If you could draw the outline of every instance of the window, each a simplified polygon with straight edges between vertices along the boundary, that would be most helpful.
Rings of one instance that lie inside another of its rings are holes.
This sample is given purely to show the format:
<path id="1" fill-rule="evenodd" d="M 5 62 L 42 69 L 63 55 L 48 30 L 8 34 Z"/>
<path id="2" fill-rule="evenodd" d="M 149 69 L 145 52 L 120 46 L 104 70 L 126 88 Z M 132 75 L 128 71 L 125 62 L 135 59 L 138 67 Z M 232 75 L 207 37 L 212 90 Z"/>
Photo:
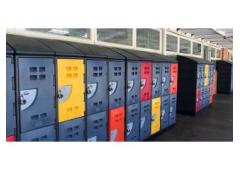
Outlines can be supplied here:
<path id="1" fill-rule="evenodd" d="M 190 54 L 191 48 L 191 42 L 188 40 L 180 38 L 180 53 Z"/>
<path id="2" fill-rule="evenodd" d="M 178 40 L 176 36 L 171 35 L 167 34 L 166 37 L 166 51 L 177 52 Z"/>
<path id="3" fill-rule="evenodd" d="M 215 48 L 211 48 L 211 57 L 214 58 L 217 56 L 215 54 L 216 50 Z"/>
<path id="4" fill-rule="evenodd" d="M 209 53 L 209 47 L 208 46 L 204 46 L 204 54 L 203 55 L 205 60 L 210 60 Z"/>
<path id="5" fill-rule="evenodd" d="M 102 41 L 107 42 L 120 44 L 127 45 L 132 45 L 132 29 L 97 29 L 97 39 L 98 41 Z"/>
<path id="6" fill-rule="evenodd" d="M 37 28 L 38 29 L 32 28 L 28 28 L 30 29 L 26 29 L 32 31 L 47 33 L 52 34 L 54 34 L 66 36 L 78 37 L 81 38 L 90 39 L 90 29 L 85 28 L 79 29 L 75 29 L 59 28 L 43 28 L 45 29 Z"/>
<path id="7" fill-rule="evenodd" d="M 160 32 L 156 30 L 148 29 L 137 29 L 137 47 L 139 47 L 153 49 L 159 50 L 160 44 Z"/>
<path id="8" fill-rule="evenodd" d="M 196 55 L 201 55 L 201 47 L 202 47 L 200 43 L 193 42 L 193 46 L 192 49 L 193 47 L 192 51 L 193 49 L 193 54 Z"/>
<path id="9" fill-rule="evenodd" d="M 217 52 L 217 58 L 220 58 L 221 56 L 221 50 L 218 49 Z"/>

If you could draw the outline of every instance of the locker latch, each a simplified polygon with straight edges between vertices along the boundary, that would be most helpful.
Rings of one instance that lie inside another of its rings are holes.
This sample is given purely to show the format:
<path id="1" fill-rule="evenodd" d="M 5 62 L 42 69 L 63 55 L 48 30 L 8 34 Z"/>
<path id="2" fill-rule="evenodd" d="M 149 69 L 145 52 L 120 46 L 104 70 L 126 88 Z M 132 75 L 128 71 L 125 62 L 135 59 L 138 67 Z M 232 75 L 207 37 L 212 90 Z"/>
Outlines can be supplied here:
<path id="1" fill-rule="evenodd" d="M 27 90 L 21 90 L 20 93 L 20 98 L 21 110 L 24 110 L 31 106 L 35 100 L 37 95 L 37 89 L 31 89 Z"/>
<path id="2" fill-rule="evenodd" d="M 128 91 L 129 93 L 132 89 L 134 85 L 134 81 L 133 80 L 129 80 L 128 83 L 127 89 L 128 87 Z"/>
<path id="3" fill-rule="evenodd" d="M 93 97 L 96 92 L 97 88 L 97 83 L 93 83 L 91 84 L 87 84 L 87 97 L 88 99 L 92 97 L 92 95 Z"/>
<path id="4" fill-rule="evenodd" d="M 70 96 L 71 90 L 71 85 L 66 85 L 62 87 L 58 90 L 58 96 L 59 102 L 64 102 L 66 100 L 68 100 L 66 99 Z"/>
<path id="5" fill-rule="evenodd" d="M 133 122 L 131 122 L 127 124 L 127 130 L 126 128 L 127 134 L 128 136 L 131 132 L 133 127 Z"/>
<path id="6" fill-rule="evenodd" d="M 93 136 L 93 137 L 88 138 L 88 142 L 93 142 L 97 141 L 97 136 Z"/>
<path id="7" fill-rule="evenodd" d="M 162 85 L 163 87 L 166 81 L 166 77 L 162 77 Z"/>
<path id="8" fill-rule="evenodd" d="M 109 82 L 109 95 L 111 95 L 116 91 L 117 87 L 117 82 Z"/>
<path id="9" fill-rule="evenodd" d="M 163 119 L 166 112 L 164 111 L 166 110 L 162 110 L 161 119 Z"/>
<path id="10" fill-rule="evenodd" d="M 140 124 L 141 129 L 142 129 L 145 123 L 145 116 L 143 117 L 141 117 L 141 126 Z"/>
<path id="11" fill-rule="evenodd" d="M 140 85 L 142 90 L 145 86 L 146 84 L 146 79 L 141 79 L 141 84 Z"/>
<path id="12" fill-rule="evenodd" d="M 117 129 L 115 129 L 111 131 L 110 141 L 115 141 L 115 140 L 117 136 L 117 131 L 118 133 Z"/>
<path id="13" fill-rule="evenodd" d="M 153 78 L 152 83 L 152 88 L 155 88 L 157 84 L 157 78 Z"/>

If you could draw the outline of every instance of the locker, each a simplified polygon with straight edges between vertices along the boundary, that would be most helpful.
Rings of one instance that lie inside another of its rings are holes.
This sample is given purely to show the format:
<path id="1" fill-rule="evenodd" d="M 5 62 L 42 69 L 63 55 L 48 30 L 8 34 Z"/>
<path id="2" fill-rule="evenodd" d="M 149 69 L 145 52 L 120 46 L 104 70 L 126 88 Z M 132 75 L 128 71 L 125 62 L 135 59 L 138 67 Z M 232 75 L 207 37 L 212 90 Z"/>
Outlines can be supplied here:
<path id="1" fill-rule="evenodd" d="M 214 85 L 212 83 L 210 86 L 210 95 L 213 96 L 214 94 Z"/>
<path id="2" fill-rule="evenodd" d="M 203 66 L 200 64 L 198 64 L 197 69 L 197 79 L 198 79 L 202 78 Z"/>
<path id="3" fill-rule="evenodd" d="M 21 134 L 21 141 L 35 141 L 33 142 L 42 141 L 40 142 L 45 141 L 55 141 L 56 139 L 56 135 L 55 126 L 48 126 L 46 127 L 45 127 L 31 131 L 24 133 Z"/>
<path id="4" fill-rule="evenodd" d="M 58 85 L 58 122 L 62 122 L 80 117 L 84 116 L 85 109 L 84 92 L 85 94 L 84 75 L 84 71 L 85 69 L 83 60 L 79 59 L 57 59 L 57 66 L 58 72 L 57 70 L 58 78 L 57 77 Z"/>
<path id="5" fill-rule="evenodd" d="M 127 63 L 127 105 L 136 104 L 134 103 L 139 103 L 140 99 L 140 64 L 139 62 L 129 61 Z"/>
<path id="6" fill-rule="evenodd" d="M 161 81 L 162 85 L 162 96 L 170 94 L 169 93 L 169 89 L 170 81 L 169 83 L 170 79 L 170 65 L 166 63 L 162 64 L 162 77 Z"/>
<path id="7" fill-rule="evenodd" d="M 215 98 L 211 95 L 209 98 L 209 104 L 212 104 L 214 99 Z"/>
<path id="8" fill-rule="evenodd" d="M 164 96 L 162 97 L 161 108 L 161 130 L 162 130 L 168 127 L 169 125 L 169 96 Z"/>
<path id="9" fill-rule="evenodd" d="M 161 121 L 160 123 L 160 118 L 161 102 L 161 98 L 160 97 L 152 99 L 152 104 L 151 108 L 152 106 L 151 113 L 151 135 L 152 135 L 160 131 Z"/>
<path id="10" fill-rule="evenodd" d="M 140 85 L 141 89 L 141 101 L 149 100 L 151 97 L 151 93 L 152 93 L 151 89 L 152 85 L 152 64 L 149 62 L 141 62 L 141 81 Z"/>
<path id="11" fill-rule="evenodd" d="M 171 76 L 170 83 L 170 94 L 174 94 L 177 93 L 177 86 L 178 72 L 178 64 L 171 64 L 170 67 Z"/>
<path id="12" fill-rule="evenodd" d="M 99 112 L 101 113 L 90 114 L 92 115 L 87 115 L 87 141 L 93 142 L 96 141 L 106 141 L 107 139 L 107 113 L 105 112 Z"/>
<path id="13" fill-rule="evenodd" d="M 161 70 L 162 68 L 161 63 L 157 63 L 156 62 L 152 63 L 152 98 L 155 98 L 160 96 L 161 94 Z"/>
<path id="14" fill-rule="evenodd" d="M 209 84 L 209 77 L 206 77 L 204 80 L 204 86 L 208 86 Z"/>
<path id="15" fill-rule="evenodd" d="M 19 76 L 20 102 L 20 115 L 21 131 L 22 133 L 49 125 L 54 124 L 56 119 L 55 100 L 55 94 L 54 63 L 53 59 L 49 58 L 19 58 L 18 61 Z"/>
<path id="16" fill-rule="evenodd" d="M 197 88 L 200 88 L 202 84 L 201 80 L 202 81 L 199 77 L 197 80 Z"/>
<path id="17" fill-rule="evenodd" d="M 85 132 L 85 121 L 84 117 L 80 118 L 79 118 L 63 122 L 59 123 L 59 141 L 84 141 L 85 139 L 84 130 Z"/>
<path id="18" fill-rule="evenodd" d="M 140 139 L 141 141 L 147 139 L 149 136 L 150 138 L 151 132 L 151 102 L 152 101 L 149 100 L 141 102 L 141 109 L 140 126 Z"/>
<path id="19" fill-rule="evenodd" d="M 196 102 L 199 102 L 201 99 L 201 88 L 197 88 L 196 93 Z"/>
<path id="20" fill-rule="evenodd" d="M 196 112 L 199 112 L 201 108 L 201 104 L 200 106 L 201 101 L 197 102 L 196 103 L 196 110 L 195 108 Z"/>
<path id="21" fill-rule="evenodd" d="M 6 139 L 7 143 L 8 142 L 16 141 L 16 140 L 15 136 L 7 136 Z"/>
<path id="22" fill-rule="evenodd" d="M 9 56 L 9 58 L 7 55 L 6 62 L 6 136 L 14 135 L 14 129 L 16 128 L 15 123 L 15 97 L 14 80 L 14 71 L 13 58 Z"/>
<path id="23" fill-rule="evenodd" d="M 126 141 L 139 141 L 140 131 L 140 105 L 138 102 L 137 104 L 129 105 L 127 107 L 126 124 L 125 137 Z"/>
<path id="24" fill-rule="evenodd" d="M 109 68 L 109 72 L 108 70 L 109 78 L 109 107 L 110 109 L 119 107 L 123 105 L 124 105 L 125 101 L 125 93 L 124 95 L 125 89 L 125 65 L 124 61 L 110 61 L 108 62 Z"/>
<path id="25" fill-rule="evenodd" d="M 92 60 L 88 59 L 87 62 L 87 93 L 87 114 L 100 113 L 98 112 L 106 111 L 108 106 L 108 95 L 107 76 L 107 61 L 103 60 L 96 60 L 98 59 Z"/>
<path id="26" fill-rule="evenodd" d="M 176 108 L 177 100 L 177 96 L 176 94 L 172 94 L 171 96 L 170 94 L 170 101 L 169 116 L 169 126 L 170 126 L 176 123 Z"/>
<path id="27" fill-rule="evenodd" d="M 205 64 L 205 77 L 209 77 L 209 65 L 207 64 Z"/>
<path id="28" fill-rule="evenodd" d="M 124 141 L 125 123 L 125 108 L 126 107 L 122 106 L 117 108 L 109 110 L 109 118 L 108 131 L 109 129 L 108 136 L 109 141 Z"/>

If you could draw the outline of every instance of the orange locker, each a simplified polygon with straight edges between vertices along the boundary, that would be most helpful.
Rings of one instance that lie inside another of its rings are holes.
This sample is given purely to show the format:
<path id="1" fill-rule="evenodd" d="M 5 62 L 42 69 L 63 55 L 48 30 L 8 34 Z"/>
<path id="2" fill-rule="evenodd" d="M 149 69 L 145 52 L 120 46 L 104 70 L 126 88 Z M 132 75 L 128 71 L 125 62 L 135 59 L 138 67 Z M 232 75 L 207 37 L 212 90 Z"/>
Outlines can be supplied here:
<path id="1" fill-rule="evenodd" d="M 171 69 L 170 67 L 171 71 L 170 69 L 171 76 L 170 85 L 170 94 L 174 94 L 177 93 L 177 86 L 178 72 L 178 64 L 171 64 Z"/>
<path id="2" fill-rule="evenodd" d="M 121 107 L 109 110 L 109 141 L 124 141 L 124 131 L 125 121 L 124 123 L 125 117 L 125 110 L 124 106 Z"/>

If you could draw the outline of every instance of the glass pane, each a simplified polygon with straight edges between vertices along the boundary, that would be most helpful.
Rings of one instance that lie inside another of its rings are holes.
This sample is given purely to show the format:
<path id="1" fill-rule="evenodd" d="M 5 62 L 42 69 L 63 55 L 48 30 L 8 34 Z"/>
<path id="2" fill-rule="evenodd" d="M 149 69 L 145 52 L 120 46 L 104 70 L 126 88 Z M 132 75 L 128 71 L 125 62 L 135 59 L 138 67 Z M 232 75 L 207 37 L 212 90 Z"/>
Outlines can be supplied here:
<path id="1" fill-rule="evenodd" d="M 177 37 L 170 35 L 167 34 L 166 39 L 166 50 L 169 51 L 173 52 L 177 52 L 177 45 L 178 41 Z"/>
<path id="2" fill-rule="evenodd" d="M 215 48 L 211 48 L 211 57 L 214 58 L 215 58 L 215 51 L 216 49 Z"/>
<path id="3" fill-rule="evenodd" d="M 72 28 L 74 29 L 62 28 L 36 28 L 38 29 L 32 28 L 27 28 L 26 30 L 41 32 L 45 33 L 61 35 L 65 36 L 69 36 L 83 38 L 90 39 L 90 29 L 86 28 L 76 29 Z"/>
<path id="4" fill-rule="evenodd" d="M 115 43 L 120 44 L 128 45 L 132 45 L 132 29 L 97 29 L 97 40 L 100 41 Z"/>
<path id="5" fill-rule="evenodd" d="M 180 38 L 180 53 L 190 54 L 191 42 L 188 40 Z"/>
<path id="6" fill-rule="evenodd" d="M 220 58 L 221 52 L 220 50 L 217 50 L 217 58 Z"/>
<path id="7" fill-rule="evenodd" d="M 156 30 L 148 29 L 137 29 L 137 47 L 147 48 L 152 49 L 157 49 L 158 51 L 160 44 L 160 32 Z"/>
<path id="8" fill-rule="evenodd" d="M 201 55 L 201 44 L 193 42 L 193 54 L 196 55 Z"/>

